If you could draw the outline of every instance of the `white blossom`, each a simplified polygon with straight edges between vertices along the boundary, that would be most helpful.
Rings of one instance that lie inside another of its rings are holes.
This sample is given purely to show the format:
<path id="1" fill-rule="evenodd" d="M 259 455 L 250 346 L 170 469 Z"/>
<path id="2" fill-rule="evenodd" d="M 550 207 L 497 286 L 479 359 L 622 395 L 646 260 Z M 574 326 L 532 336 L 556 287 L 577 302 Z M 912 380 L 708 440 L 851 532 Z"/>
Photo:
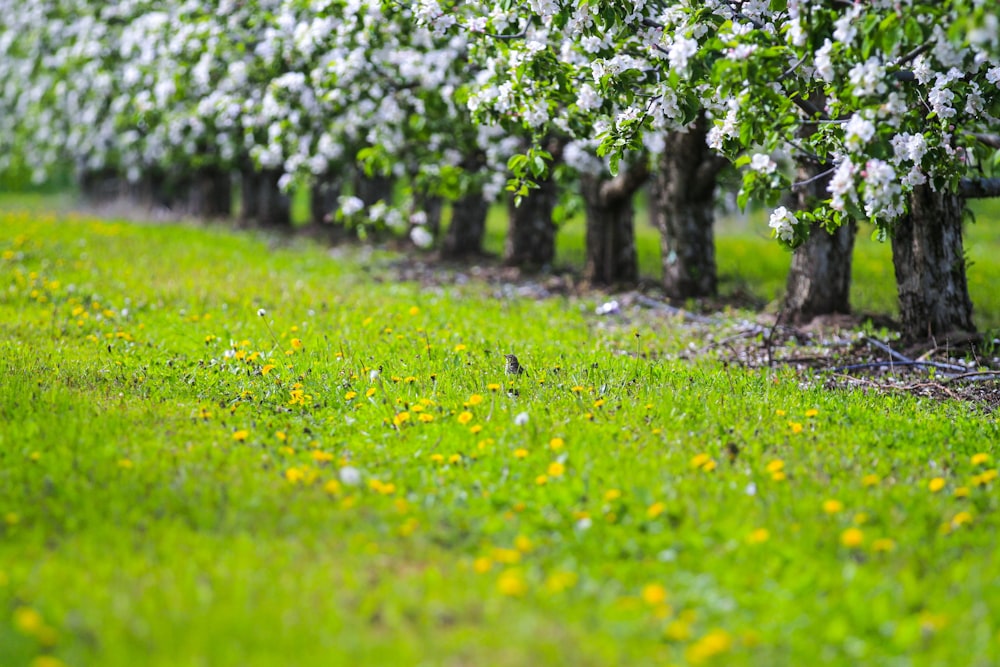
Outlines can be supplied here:
<path id="1" fill-rule="evenodd" d="M 771 174 L 776 170 L 777 164 L 769 155 L 759 153 L 753 155 L 750 164 L 750 168 L 762 174 Z"/>
<path id="2" fill-rule="evenodd" d="M 434 236 L 423 226 L 414 226 L 410 231 L 410 237 L 412 242 L 418 247 L 424 249 L 428 248 L 434 243 Z"/>
<path id="3" fill-rule="evenodd" d="M 795 236 L 795 227 L 798 223 L 797 218 L 783 206 L 774 210 L 771 215 L 769 221 L 769 227 L 773 230 L 776 237 L 785 242 L 790 242 L 794 240 Z"/>

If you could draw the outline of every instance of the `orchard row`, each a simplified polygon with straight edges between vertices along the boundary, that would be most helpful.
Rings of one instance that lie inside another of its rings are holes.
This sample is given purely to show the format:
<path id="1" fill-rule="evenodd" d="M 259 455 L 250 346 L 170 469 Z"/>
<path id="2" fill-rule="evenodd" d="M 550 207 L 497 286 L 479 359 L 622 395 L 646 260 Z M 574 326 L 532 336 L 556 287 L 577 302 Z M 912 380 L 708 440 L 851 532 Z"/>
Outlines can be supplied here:
<path id="1" fill-rule="evenodd" d="M 0 1 L 0 173 L 30 172 L 38 182 L 69 169 L 91 196 L 126 195 L 193 214 L 222 217 L 231 214 L 234 182 L 241 184 L 241 217 L 260 223 L 288 223 L 288 191 L 309 187 L 315 223 L 333 232 L 397 233 L 454 258 L 479 252 L 488 204 L 505 195 L 512 200 L 506 262 L 542 266 L 551 261 L 557 220 L 581 206 L 587 216 L 587 279 L 603 284 L 637 279 L 632 209 L 635 192 L 650 183 L 652 217 L 663 235 L 664 287 L 676 299 L 709 295 L 716 289 L 711 236 L 715 193 L 723 169 L 740 175 L 740 205 L 755 201 L 773 208 L 769 223 L 777 240 L 795 250 L 786 307 L 798 319 L 848 308 L 850 253 L 859 222 L 893 243 L 904 331 L 911 336 L 974 330 L 964 271 L 961 227 L 964 199 L 1000 191 L 992 176 L 1000 111 L 1000 52 L 997 11 L 981 0 L 818 3 L 801 0 L 573 1 L 397 3 L 391 0 L 246 0 L 93 3 L 81 0 Z M 440 225 L 444 202 L 450 202 L 450 225 Z"/>

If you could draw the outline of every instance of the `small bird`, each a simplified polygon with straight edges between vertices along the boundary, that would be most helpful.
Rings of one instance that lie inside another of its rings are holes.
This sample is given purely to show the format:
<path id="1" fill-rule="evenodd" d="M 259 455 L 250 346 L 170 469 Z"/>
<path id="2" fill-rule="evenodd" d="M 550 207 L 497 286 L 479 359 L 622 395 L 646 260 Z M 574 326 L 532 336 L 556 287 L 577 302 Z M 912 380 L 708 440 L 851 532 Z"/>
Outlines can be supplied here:
<path id="1" fill-rule="evenodd" d="M 506 360 L 506 375 L 520 375 L 526 373 L 525 368 L 521 366 L 517 358 L 514 354 L 505 354 L 504 356 Z"/>

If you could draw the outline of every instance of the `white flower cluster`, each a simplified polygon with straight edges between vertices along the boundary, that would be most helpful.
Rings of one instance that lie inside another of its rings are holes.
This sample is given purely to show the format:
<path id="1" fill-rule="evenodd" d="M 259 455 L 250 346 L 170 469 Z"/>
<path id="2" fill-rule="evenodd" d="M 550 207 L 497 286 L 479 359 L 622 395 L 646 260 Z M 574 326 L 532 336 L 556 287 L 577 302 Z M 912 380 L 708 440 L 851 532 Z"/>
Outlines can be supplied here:
<path id="1" fill-rule="evenodd" d="M 788 211 L 786 207 L 782 206 L 774 210 L 769 219 L 769 226 L 773 231 L 775 237 L 787 243 L 793 242 L 795 236 L 795 227 L 800 223 L 795 215 Z"/>

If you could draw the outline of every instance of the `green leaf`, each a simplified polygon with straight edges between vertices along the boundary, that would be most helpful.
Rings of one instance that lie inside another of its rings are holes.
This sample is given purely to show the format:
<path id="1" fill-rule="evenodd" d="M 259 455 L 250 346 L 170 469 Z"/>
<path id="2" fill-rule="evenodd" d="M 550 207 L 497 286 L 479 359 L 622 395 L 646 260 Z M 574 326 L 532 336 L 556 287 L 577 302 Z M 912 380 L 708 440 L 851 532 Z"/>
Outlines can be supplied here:
<path id="1" fill-rule="evenodd" d="M 923 43 L 924 41 L 923 31 L 918 21 L 914 17 L 909 17 L 904 24 L 904 32 L 907 43 L 911 45 L 917 45 Z"/>

